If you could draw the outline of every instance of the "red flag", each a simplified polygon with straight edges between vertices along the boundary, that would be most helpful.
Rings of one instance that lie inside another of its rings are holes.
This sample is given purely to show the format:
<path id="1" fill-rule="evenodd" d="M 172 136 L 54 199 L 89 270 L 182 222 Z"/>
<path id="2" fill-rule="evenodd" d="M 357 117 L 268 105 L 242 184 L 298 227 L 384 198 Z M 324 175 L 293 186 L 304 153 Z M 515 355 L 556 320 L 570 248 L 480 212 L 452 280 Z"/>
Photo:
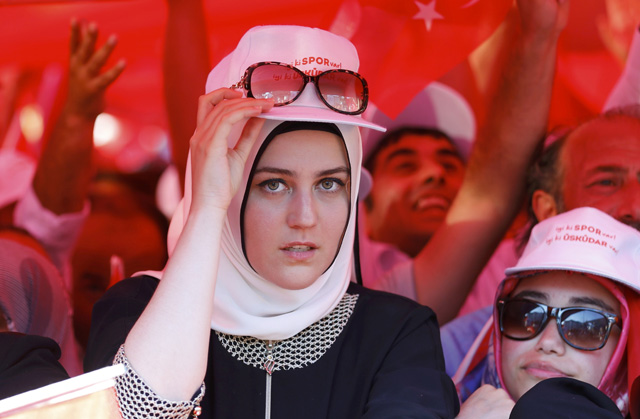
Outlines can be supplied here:
<path id="1" fill-rule="evenodd" d="M 512 0 L 400 0 L 392 2 L 381 0 L 346 0 L 331 30 L 349 37 L 358 49 L 361 61 L 360 71 L 370 84 L 371 100 L 390 117 L 395 117 L 425 85 L 443 75 L 465 59 L 478 46 L 491 35 L 504 19 L 512 4 Z M 341 21 L 352 26 L 341 26 Z"/>
<path id="2" fill-rule="evenodd" d="M 30 0 L 0 0 L 0 37 L 5 42 L 0 42 L 0 68 L 10 65 L 24 71 L 37 71 L 53 62 L 65 65 L 68 57 L 69 21 L 73 18 L 89 22 L 96 22 L 100 31 L 99 45 L 103 44 L 110 34 L 118 34 L 118 43 L 108 67 L 121 58 L 127 59 L 127 66 L 121 77 L 107 91 L 108 112 L 118 115 L 127 115 L 145 123 L 165 125 L 162 89 L 162 72 L 161 65 L 163 41 L 167 14 L 166 2 L 155 0 L 116 1 Z M 211 0 L 203 0 L 209 30 L 212 65 L 233 50 L 243 33 L 255 25 L 280 24 L 293 24 L 328 28 L 341 4 L 341 0 L 308 0 L 302 9 L 299 2 L 292 0 L 244 0 L 239 14 L 237 2 L 223 2 Z"/>

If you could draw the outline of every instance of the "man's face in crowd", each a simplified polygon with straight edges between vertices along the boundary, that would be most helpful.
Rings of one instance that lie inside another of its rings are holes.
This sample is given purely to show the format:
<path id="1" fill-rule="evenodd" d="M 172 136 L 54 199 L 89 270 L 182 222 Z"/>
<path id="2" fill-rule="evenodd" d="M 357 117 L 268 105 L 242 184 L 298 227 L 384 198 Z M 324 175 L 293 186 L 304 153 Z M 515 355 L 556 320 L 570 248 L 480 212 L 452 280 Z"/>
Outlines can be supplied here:
<path id="1" fill-rule="evenodd" d="M 461 185 L 464 176 L 465 166 L 452 143 L 447 139 L 424 134 L 406 134 L 395 143 L 388 145 L 375 156 L 373 175 L 373 186 L 369 196 L 370 204 L 367 210 L 367 219 L 368 235 L 374 240 L 392 244 L 411 256 L 417 255 L 444 220 L 447 212 Z"/>
<path id="2" fill-rule="evenodd" d="M 640 120 L 625 116 L 618 116 L 613 119 L 593 121 L 579 128 L 570 135 L 560 157 L 561 167 L 564 172 L 562 178 L 563 208 L 559 208 L 558 212 L 567 211 L 578 207 L 587 206 L 594 207 L 603 211 L 622 222 L 640 230 Z"/>

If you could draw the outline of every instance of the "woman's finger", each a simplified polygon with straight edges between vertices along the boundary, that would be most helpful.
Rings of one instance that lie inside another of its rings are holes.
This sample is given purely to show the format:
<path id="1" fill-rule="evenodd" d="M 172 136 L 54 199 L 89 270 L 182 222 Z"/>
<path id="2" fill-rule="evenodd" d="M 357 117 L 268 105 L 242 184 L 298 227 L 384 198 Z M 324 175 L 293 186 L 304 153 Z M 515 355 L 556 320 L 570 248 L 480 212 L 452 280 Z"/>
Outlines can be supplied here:
<path id="1" fill-rule="evenodd" d="M 211 112 L 214 107 L 225 99 L 233 99 L 242 97 L 242 92 L 236 90 L 225 88 L 219 88 L 207 94 L 200 96 L 199 100 L 197 116 L 197 125 L 200 125 L 207 115 Z"/>
<path id="2" fill-rule="evenodd" d="M 241 159 L 243 164 L 246 162 L 252 148 L 266 120 L 262 118 L 253 117 L 248 120 L 234 149 Z"/>
<path id="3" fill-rule="evenodd" d="M 219 125 L 226 123 L 232 125 L 248 117 L 242 113 L 244 109 L 256 107 L 260 109 L 259 113 L 269 111 L 273 106 L 273 102 L 268 100 L 264 100 L 241 98 L 225 99 L 212 108 L 208 114 L 201 120 L 196 129 L 196 132 L 202 132 L 214 129 Z M 249 111 L 249 116 L 255 116 L 252 111 Z"/>
<path id="4" fill-rule="evenodd" d="M 204 123 L 199 126 L 197 130 L 197 135 L 192 138 L 192 147 L 195 146 L 208 150 L 218 147 L 226 153 L 227 147 L 227 139 L 234 125 L 255 116 L 259 115 L 262 111 L 262 107 L 245 102 L 237 105 L 234 109 L 226 112 L 208 116 Z"/>

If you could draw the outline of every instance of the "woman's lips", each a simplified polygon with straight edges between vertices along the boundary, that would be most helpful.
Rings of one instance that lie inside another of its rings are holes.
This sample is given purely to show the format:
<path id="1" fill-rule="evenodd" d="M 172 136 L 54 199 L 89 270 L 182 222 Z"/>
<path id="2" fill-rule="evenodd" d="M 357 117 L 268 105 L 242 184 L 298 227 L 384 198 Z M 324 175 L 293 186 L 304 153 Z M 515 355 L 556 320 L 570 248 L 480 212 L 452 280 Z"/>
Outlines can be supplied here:
<path id="1" fill-rule="evenodd" d="M 523 369 L 530 375 L 539 378 L 544 379 L 558 377 L 565 377 L 569 376 L 569 375 L 547 363 L 541 362 L 531 362 L 524 365 Z"/>
<path id="2" fill-rule="evenodd" d="M 288 257 L 297 260 L 302 261 L 306 260 L 310 258 L 314 255 L 318 248 L 314 243 L 290 243 L 285 245 L 280 248 L 285 254 Z"/>

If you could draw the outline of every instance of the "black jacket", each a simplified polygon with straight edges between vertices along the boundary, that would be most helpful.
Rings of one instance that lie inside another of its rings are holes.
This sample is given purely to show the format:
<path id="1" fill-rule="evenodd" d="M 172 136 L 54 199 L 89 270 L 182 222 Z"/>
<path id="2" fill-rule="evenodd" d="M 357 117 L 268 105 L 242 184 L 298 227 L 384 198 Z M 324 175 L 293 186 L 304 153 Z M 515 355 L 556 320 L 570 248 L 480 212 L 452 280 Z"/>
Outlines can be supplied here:
<path id="1" fill-rule="evenodd" d="M 60 356 L 60 348 L 54 340 L 44 337 L 8 332 L 1 332 L 0 337 L 0 399 L 2 399 L 31 390 L 69 378 L 69 376 L 58 360 Z"/>
<path id="2" fill-rule="evenodd" d="M 351 317 L 334 343 L 318 361 L 302 368 L 274 372 L 272 379 L 271 414 L 273 418 L 353 418 L 358 417 L 449 418 L 458 413 L 458 400 L 453 383 L 446 373 L 436 317 L 430 309 L 403 297 L 367 289 L 351 283 L 347 293 L 360 294 Z M 209 352 L 209 361 L 205 381 L 207 389 L 202 404 L 202 418 L 249 418 L 264 417 L 266 374 L 264 370 L 247 365 L 231 356 L 212 331 Z M 94 307 L 91 332 L 85 360 L 85 371 L 110 365 L 115 354 L 151 297 L 157 285 L 157 279 L 149 277 L 140 277 L 126 280 L 111 288 Z"/>

